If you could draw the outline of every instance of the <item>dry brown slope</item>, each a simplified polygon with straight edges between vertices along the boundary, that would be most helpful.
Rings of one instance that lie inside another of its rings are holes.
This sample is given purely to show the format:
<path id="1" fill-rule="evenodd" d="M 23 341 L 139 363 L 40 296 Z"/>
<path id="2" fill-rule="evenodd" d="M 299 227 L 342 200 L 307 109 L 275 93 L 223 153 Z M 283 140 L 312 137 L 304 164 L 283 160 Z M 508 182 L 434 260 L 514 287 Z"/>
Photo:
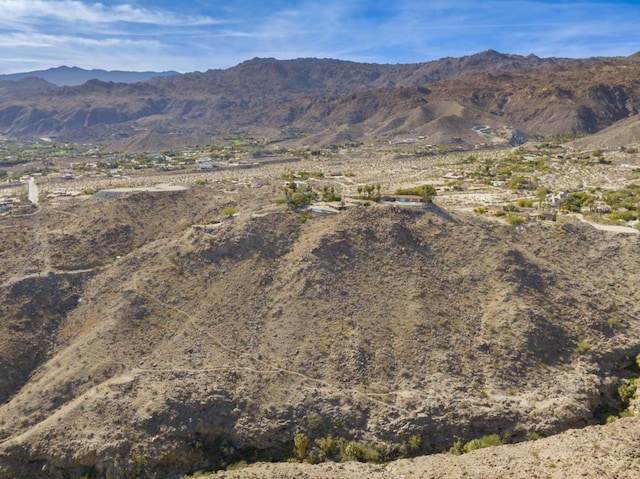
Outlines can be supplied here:
<path id="1" fill-rule="evenodd" d="M 509 432 L 518 440 L 531 430 L 545 435 L 590 422 L 594 409 L 611 398 L 607 376 L 640 348 L 637 342 L 638 292 L 628 286 L 638 279 L 638 237 L 612 236 L 581 225 L 548 226 L 534 225 L 518 230 L 467 216 L 452 216 L 435 206 L 426 214 L 389 207 L 353 209 L 338 216 L 305 220 L 287 211 L 256 218 L 247 213 L 208 232 L 187 228 L 141 243 L 86 282 L 80 303 L 66 316 L 50 360 L 39 368 L 13 398 L 0 407 L 0 477 L 62 477 L 72 471 L 100 476 L 134 474 L 138 467 L 146 478 L 184 472 L 243 457 L 282 458 L 290 455 L 292 434 L 301 430 L 313 437 L 332 435 L 385 445 L 389 458 L 411 434 L 421 436 L 423 453 L 442 451 L 457 437 L 468 439 L 492 432 Z M 185 217 L 200 218 L 211 205 L 185 193 Z M 128 220 L 143 223 L 159 216 L 154 208 L 142 208 Z M 593 345 L 590 353 L 580 356 L 575 349 L 581 339 Z M 126 200 L 112 200 L 114 215 L 126 207 Z M 606 321 L 615 314 L 623 328 L 615 331 Z"/>
<path id="2" fill-rule="evenodd" d="M 636 114 L 626 119 L 620 121 L 592 135 L 572 141 L 567 145 L 573 148 L 584 150 L 591 149 L 613 147 L 627 147 L 640 144 L 640 115 Z"/>

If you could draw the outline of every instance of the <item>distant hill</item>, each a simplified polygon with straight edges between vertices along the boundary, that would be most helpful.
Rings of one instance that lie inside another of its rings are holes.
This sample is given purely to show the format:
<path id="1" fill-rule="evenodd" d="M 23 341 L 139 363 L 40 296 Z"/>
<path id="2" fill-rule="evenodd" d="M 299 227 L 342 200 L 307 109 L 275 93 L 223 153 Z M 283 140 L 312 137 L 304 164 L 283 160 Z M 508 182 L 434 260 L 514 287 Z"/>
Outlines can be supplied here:
<path id="1" fill-rule="evenodd" d="M 34 77 L 41 78 L 57 86 L 73 86 L 80 85 L 89 80 L 95 79 L 103 81 L 109 81 L 121 83 L 132 83 L 145 81 L 153 77 L 177 75 L 179 72 L 171 71 L 159 72 L 109 71 L 98 69 L 88 70 L 77 67 L 62 66 L 45 70 L 0 75 L 0 80 L 10 80 L 14 81 L 29 77 Z"/>
<path id="2" fill-rule="evenodd" d="M 16 81 L 0 80 L 0 101 L 12 99 L 22 99 L 27 98 L 35 94 L 49 92 L 57 88 L 55 85 L 43 79 L 35 77 L 27 77 Z"/>
<path id="3" fill-rule="evenodd" d="M 422 136 L 431 144 L 456 143 L 469 146 L 489 141 L 473 128 L 486 125 L 504 141 L 520 142 L 530 138 L 597 132 L 638 113 L 640 102 L 640 75 L 636 57 L 569 59 L 511 55 L 488 51 L 474 55 L 417 64 L 387 65 L 310 58 L 291 60 L 253 59 L 227 69 L 151 78 L 147 81 L 129 84 L 90 80 L 79 86 L 26 90 L 11 94 L 0 92 L 0 134 L 26 138 L 48 136 L 70 141 L 110 141 L 125 149 L 155 149 L 169 146 L 162 138 L 171 138 L 171 146 L 197 144 L 213 135 L 241 130 L 247 133 L 277 140 L 317 145 L 355 141 L 393 140 L 398 135 Z"/>

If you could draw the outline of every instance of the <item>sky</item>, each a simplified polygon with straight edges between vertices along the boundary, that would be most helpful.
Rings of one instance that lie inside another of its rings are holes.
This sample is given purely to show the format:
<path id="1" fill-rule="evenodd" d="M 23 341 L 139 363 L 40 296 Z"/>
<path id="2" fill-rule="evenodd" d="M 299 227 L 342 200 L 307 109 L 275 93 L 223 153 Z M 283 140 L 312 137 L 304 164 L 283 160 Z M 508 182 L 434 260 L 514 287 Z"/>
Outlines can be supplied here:
<path id="1" fill-rule="evenodd" d="M 469 55 L 490 49 L 512 54 L 582 58 L 594 56 L 625 56 L 640 51 L 640 1 L 636 0 L 483 0 L 304 0 L 296 1 L 274 0 L 101 0 L 0 0 L 0 73 L 26 72 L 64 65 L 89 69 L 187 72 L 230 67 L 254 57 L 271 57 L 281 59 L 315 57 L 379 63 L 413 63 Z"/>

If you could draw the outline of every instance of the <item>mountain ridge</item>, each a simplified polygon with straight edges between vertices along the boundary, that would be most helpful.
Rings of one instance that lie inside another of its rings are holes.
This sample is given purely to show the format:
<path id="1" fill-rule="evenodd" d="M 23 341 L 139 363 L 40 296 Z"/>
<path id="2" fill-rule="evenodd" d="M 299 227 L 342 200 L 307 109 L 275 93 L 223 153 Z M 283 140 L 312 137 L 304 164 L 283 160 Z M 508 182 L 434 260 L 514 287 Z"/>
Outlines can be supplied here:
<path id="1" fill-rule="evenodd" d="M 62 66 L 27 72 L 21 72 L 9 74 L 0 74 L 0 80 L 16 81 L 25 78 L 32 77 L 41 78 L 57 86 L 75 86 L 80 85 L 90 80 L 95 79 L 106 81 L 129 83 L 144 81 L 157 76 L 169 76 L 179 74 L 177 71 L 165 71 L 159 72 L 147 71 L 141 72 L 135 71 L 113 70 L 93 69 L 89 70 L 74 66 L 70 67 L 63 64 Z"/>
<path id="2" fill-rule="evenodd" d="M 430 143 L 446 143 L 457 137 L 470 148 L 481 139 L 471 128 L 475 124 L 485 124 L 496 130 L 511 129 L 519 131 L 519 139 L 596 132 L 637 113 L 640 95 L 640 76 L 631 57 L 574 59 L 511 55 L 488 51 L 474 55 L 406 65 L 371 64 L 329 59 L 280 60 L 255 58 L 226 69 L 152 78 L 144 82 L 125 84 L 91 80 L 79 86 L 52 88 L 12 95 L 8 86 L 0 100 L 0 133 L 18 137 L 53 137 L 73 141 L 110 141 L 135 150 L 137 144 L 149 146 L 149 138 L 168 133 L 179 134 L 183 144 L 198 143 L 201 138 L 241 130 L 253 135 L 281 141 L 283 129 L 293 128 L 302 131 L 307 142 L 322 144 L 335 142 L 341 136 L 356 141 L 378 141 L 404 132 L 417 136 L 431 136 Z M 461 108 L 475 113 L 457 115 Z"/>

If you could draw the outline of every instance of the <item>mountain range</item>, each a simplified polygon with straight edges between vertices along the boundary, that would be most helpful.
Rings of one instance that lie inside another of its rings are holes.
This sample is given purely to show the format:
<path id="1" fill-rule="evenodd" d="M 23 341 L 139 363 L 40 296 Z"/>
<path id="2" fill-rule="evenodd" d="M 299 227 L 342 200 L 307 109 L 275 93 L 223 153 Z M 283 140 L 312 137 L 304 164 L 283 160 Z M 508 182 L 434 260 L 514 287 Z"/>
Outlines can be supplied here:
<path id="1" fill-rule="evenodd" d="M 57 86 L 77 86 L 94 79 L 104 81 L 109 81 L 123 83 L 131 83 L 145 81 L 151 78 L 159 76 L 169 76 L 179 74 L 175 71 L 154 72 L 148 71 L 144 72 L 124 71 L 108 71 L 100 69 L 96 69 L 88 70 L 76 67 L 61 66 L 42 70 L 0 75 L 0 81 L 6 80 L 15 81 L 31 77 L 40 78 Z"/>
<path id="2" fill-rule="evenodd" d="M 608 58 L 570 59 L 512 55 L 488 51 L 467 57 L 443 59 L 425 63 L 398 65 L 367 64 L 327 59 L 276 60 L 255 58 L 228 69 L 155 77 L 142 82 L 127 84 L 92 79 L 81 85 L 56 87 L 28 78 L 0 83 L 0 134 L 26 138 L 47 136 L 72 141 L 109 141 L 126 150 L 203 143 L 216 134 L 240 131 L 277 141 L 290 139 L 292 129 L 299 133 L 294 140 L 304 144 L 322 144 L 393 139 L 399 135 L 423 136 L 432 144 L 461 143 L 472 146 L 483 141 L 473 126 L 485 125 L 496 131 L 514 132 L 518 142 L 530 138 L 598 132 L 623 120 L 631 123 L 637 114 L 640 97 L 639 56 Z M 617 141 L 638 141 L 625 135 Z"/>

